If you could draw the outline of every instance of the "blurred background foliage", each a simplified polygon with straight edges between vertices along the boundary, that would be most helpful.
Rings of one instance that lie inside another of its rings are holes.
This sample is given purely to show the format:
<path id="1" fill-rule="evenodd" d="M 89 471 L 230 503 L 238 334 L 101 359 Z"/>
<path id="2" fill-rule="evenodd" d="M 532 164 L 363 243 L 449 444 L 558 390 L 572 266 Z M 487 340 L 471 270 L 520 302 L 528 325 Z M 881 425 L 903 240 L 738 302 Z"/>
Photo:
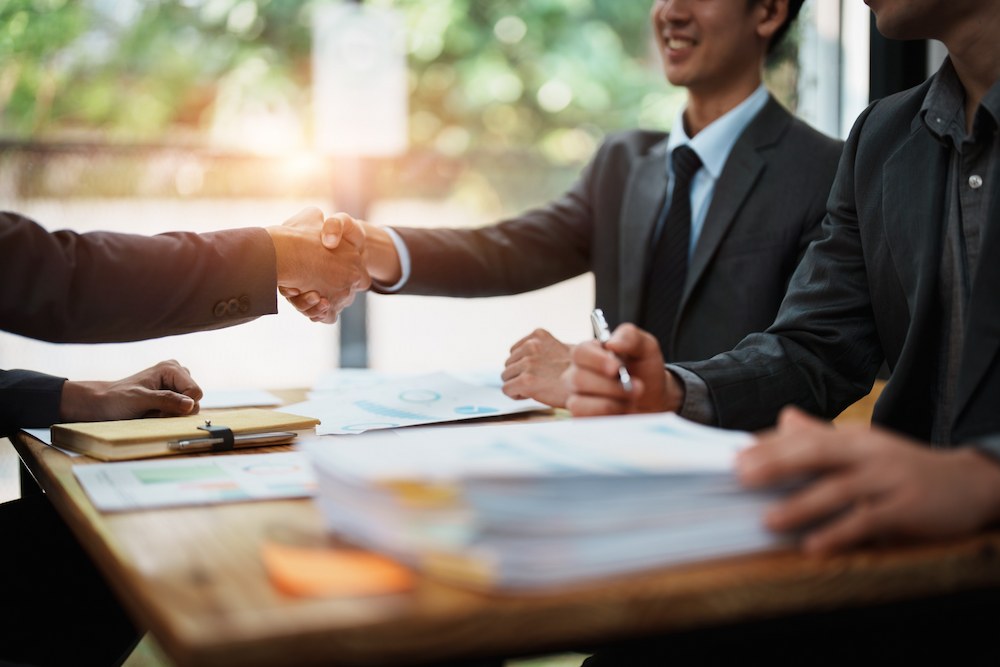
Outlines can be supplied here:
<path id="1" fill-rule="evenodd" d="M 256 146 L 254 132 L 232 132 L 248 114 L 285 131 L 281 153 L 307 152 L 311 144 L 311 15 L 322 0 L 0 0 L 0 136 L 6 147 L 0 161 L 8 176 L 0 186 L 8 194 L 27 196 L 76 187 L 78 195 L 178 194 L 182 196 L 260 194 L 310 194 L 327 192 L 330 169 L 300 170 L 296 179 L 275 178 L 273 149 Z M 460 183 L 514 179 L 510 186 L 528 199 L 570 179 L 607 131 L 634 126 L 665 128 L 684 96 L 664 82 L 649 36 L 649 3 L 618 0 L 369 0 L 369 4 L 393 7 L 402 13 L 407 30 L 410 149 L 407 155 L 378 165 L 380 187 L 411 194 L 443 192 Z M 9 153 L 13 145 L 35 152 L 18 170 Z M 50 174 L 54 161 L 64 165 L 70 176 Z M 227 168 L 220 171 L 217 159 L 231 159 Z M 73 171 L 73 154 L 84 154 Z M 794 91 L 794 80 L 778 86 Z M 791 92 L 781 95 L 793 104 Z"/>

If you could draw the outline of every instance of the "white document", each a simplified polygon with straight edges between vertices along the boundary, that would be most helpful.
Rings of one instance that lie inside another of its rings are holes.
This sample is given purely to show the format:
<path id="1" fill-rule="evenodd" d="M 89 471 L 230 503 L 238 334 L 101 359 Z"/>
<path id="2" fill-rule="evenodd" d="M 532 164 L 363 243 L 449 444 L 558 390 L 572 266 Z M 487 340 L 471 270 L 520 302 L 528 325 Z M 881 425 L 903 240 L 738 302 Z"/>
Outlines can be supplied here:
<path id="1" fill-rule="evenodd" d="M 320 419 L 322 423 L 316 430 L 319 435 L 361 433 L 366 431 L 499 416 L 544 409 L 549 406 L 530 400 L 516 401 L 504 395 L 499 388 L 471 384 L 444 373 L 414 376 L 382 382 L 354 391 L 341 391 L 327 395 L 314 394 L 315 398 L 283 408 L 287 412 Z"/>
<path id="2" fill-rule="evenodd" d="M 376 483 L 389 480 L 451 481 L 478 477 L 548 478 L 570 476 L 612 476 L 702 473 L 729 473 L 733 468 L 735 454 L 754 440 L 747 432 L 723 430 L 696 424 L 669 413 L 620 417 L 584 418 L 547 422 L 444 429 L 417 429 L 397 432 L 397 437 L 385 438 L 372 434 L 357 444 L 343 443 L 333 448 L 317 441 L 303 443 L 302 448 L 318 466 L 348 474 L 357 479 Z"/>
<path id="3" fill-rule="evenodd" d="M 269 392 L 255 389 L 206 389 L 200 403 L 202 409 L 236 408 L 241 407 L 268 407 L 279 406 L 282 402 L 280 398 Z"/>
<path id="4" fill-rule="evenodd" d="M 74 473 L 95 506 L 102 511 L 118 511 L 175 506 L 213 504 L 253 500 L 308 497 L 316 493 L 316 481 L 308 461 L 298 452 L 173 458 L 73 466 Z"/>

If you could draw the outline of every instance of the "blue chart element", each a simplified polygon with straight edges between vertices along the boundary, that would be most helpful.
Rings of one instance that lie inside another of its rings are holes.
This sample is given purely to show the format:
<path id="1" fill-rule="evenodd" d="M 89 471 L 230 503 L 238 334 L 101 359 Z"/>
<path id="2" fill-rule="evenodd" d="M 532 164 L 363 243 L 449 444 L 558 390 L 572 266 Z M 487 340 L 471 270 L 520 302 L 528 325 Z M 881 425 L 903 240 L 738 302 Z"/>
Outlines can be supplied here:
<path id="1" fill-rule="evenodd" d="M 469 406 L 460 406 L 455 408 L 455 412 L 458 414 L 467 415 L 479 415 L 499 412 L 500 411 L 496 408 L 485 406 L 478 406 L 473 405 Z"/>
<path id="2" fill-rule="evenodd" d="M 438 421 L 440 418 L 405 411 L 366 400 L 361 400 L 354 403 L 357 407 L 373 414 L 388 418 L 412 420 L 423 421 Z"/>
<path id="3" fill-rule="evenodd" d="M 436 401 L 441 398 L 441 394 L 432 390 L 426 390 L 417 389 L 413 390 L 405 390 L 399 394 L 399 399 L 403 401 L 410 402 L 428 403 Z"/>

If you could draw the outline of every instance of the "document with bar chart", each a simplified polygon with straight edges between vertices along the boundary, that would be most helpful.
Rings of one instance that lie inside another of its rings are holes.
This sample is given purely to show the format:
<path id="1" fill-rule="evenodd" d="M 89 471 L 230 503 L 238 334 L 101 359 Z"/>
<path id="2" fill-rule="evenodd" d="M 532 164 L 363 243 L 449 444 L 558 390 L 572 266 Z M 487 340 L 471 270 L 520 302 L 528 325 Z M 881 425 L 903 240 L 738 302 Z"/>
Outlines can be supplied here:
<path id="1" fill-rule="evenodd" d="M 549 408 L 535 401 L 510 399 L 497 387 L 472 384 L 445 373 L 437 373 L 402 378 L 351 392 L 328 396 L 317 396 L 302 403 L 283 407 L 285 411 L 322 420 L 316 431 L 320 435 L 358 434 L 367 431 L 507 415 Z"/>
<path id="2" fill-rule="evenodd" d="M 73 466 L 73 472 L 97 509 L 104 511 L 119 511 L 190 505 L 201 505 L 269 499 L 308 497 L 315 493 L 316 483 L 310 464 L 297 451 L 259 454 L 156 459 Z"/>

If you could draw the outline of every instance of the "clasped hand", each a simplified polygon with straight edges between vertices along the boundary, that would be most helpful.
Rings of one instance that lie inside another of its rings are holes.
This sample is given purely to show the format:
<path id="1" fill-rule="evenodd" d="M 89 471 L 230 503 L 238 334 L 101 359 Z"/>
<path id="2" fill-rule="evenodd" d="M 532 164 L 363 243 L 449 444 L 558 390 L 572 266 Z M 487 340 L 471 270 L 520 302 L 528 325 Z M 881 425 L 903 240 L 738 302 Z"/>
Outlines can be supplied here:
<path id="1" fill-rule="evenodd" d="M 767 487 L 798 479 L 813 480 L 770 509 L 764 521 L 769 528 L 779 532 L 806 531 L 802 546 L 810 553 L 832 553 L 871 540 L 923 540 L 971 534 L 997 519 L 1000 512 L 1000 465 L 971 446 L 945 450 L 934 449 L 879 428 L 857 425 L 834 428 L 793 408 L 784 409 L 775 430 L 761 434 L 754 446 L 742 452 L 736 466 L 742 483 L 751 488 Z"/>
<path id="2" fill-rule="evenodd" d="M 313 321 L 329 323 L 335 322 L 339 313 L 353 302 L 357 291 L 367 289 L 371 282 L 366 266 L 366 244 L 364 227 L 348 215 L 339 213 L 326 219 L 319 209 L 309 207 L 279 226 L 267 228 L 276 250 L 278 291 Z"/>
<path id="3" fill-rule="evenodd" d="M 75 422 L 129 419 L 154 416 L 172 417 L 197 413 L 203 393 L 186 368 L 173 360 L 161 362 L 150 368 L 118 381 L 68 381 L 64 383 L 60 399 L 60 420 L 64 422 Z"/>
<path id="4" fill-rule="evenodd" d="M 523 399 L 530 398 L 554 407 L 565 407 L 568 393 L 561 376 L 570 365 L 571 346 L 561 342 L 545 329 L 536 329 L 513 345 L 501 376 L 504 393 L 514 399 Z"/>

